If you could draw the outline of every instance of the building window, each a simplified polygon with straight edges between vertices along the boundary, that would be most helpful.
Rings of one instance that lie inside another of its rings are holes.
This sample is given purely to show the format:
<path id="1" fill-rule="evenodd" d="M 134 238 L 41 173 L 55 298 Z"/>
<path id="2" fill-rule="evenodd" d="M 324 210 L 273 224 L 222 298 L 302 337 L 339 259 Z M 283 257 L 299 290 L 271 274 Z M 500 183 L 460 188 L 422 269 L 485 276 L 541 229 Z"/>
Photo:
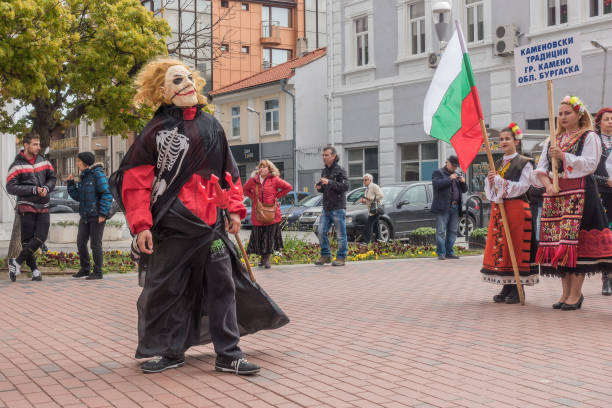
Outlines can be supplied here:
<path id="1" fill-rule="evenodd" d="M 606 14 L 610 14 L 612 11 L 612 0 L 589 0 L 590 14 L 591 17 L 600 16 Z"/>
<path id="2" fill-rule="evenodd" d="M 378 165 L 378 147 L 370 147 L 372 148 L 351 149 L 347 150 L 348 164 L 348 174 L 350 189 L 356 188 L 363 185 L 363 175 L 367 173 L 372 174 L 375 183 L 378 183 L 379 174 Z"/>
<path id="3" fill-rule="evenodd" d="M 438 150 L 436 142 L 429 142 L 425 143 L 417 143 L 401 145 L 401 181 L 412 181 L 431 180 L 432 174 L 438 167 Z"/>
<path id="4" fill-rule="evenodd" d="M 425 52 L 425 10 L 424 1 L 420 1 L 413 4 L 408 5 L 407 12 L 408 10 L 408 37 L 412 55 L 420 54 Z"/>
<path id="5" fill-rule="evenodd" d="M 249 52 L 249 46 L 242 46 L 241 51 L 244 54 L 248 54 Z"/>
<path id="6" fill-rule="evenodd" d="M 66 174 L 75 173 L 75 158 L 71 156 L 66 159 Z"/>
<path id="7" fill-rule="evenodd" d="M 221 0 L 221 7 L 226 8 L 228 8 L 228 0 Z"/>
<path id="8" fill-rule="evenodd" d="M 291 50 L 278 49 L 272 48 L 263 48 L 263 65 L 264 69 L 268 69 L 275 66 L 286 62 L 291 59 Z"/>
<path id="9" fill-rule="evenodd" d="M 240 136 L 240 107 L 232 107 L 231 109 L 231 113 L 232 129 L 231 138 L 239 138 Z"/>
<path id="10" fill-rule="evenodd" d="M 220 47 L 220 51 L 223 52 L 228 52 L 229 50 L 229 45 L 227 44 L 221 44 Z"/>
<path id="11" fill-rule="evenodd" d="M 549 119 L 547 118 L 542 118 L 538 119 L 527 119 L 526 122 L 526 128 L 532 130 L 549 130 Z"/>
<path id="12" fill-rule="evenodd" d="M 466 11 L 467 33 L 467 41 L 470 42 L 484 41 L 484 19 L 483 0 L 466 0 Z"/>
<path id="13" fill-rule="evenodd" d="M 242 3 L 241 6 L 241 10 L 246 11 L 250 10 L 249 9 L 249 4 L 247 3 Z"/>
<path id="14" fill-rule="evenodd" d="M 271 100 L 266 100 L 264 103 L 265 127 L 265 133 L 271 133 L 279 131 L 279 99 L 273 99 Z"/>
<path id="15" fill-rule="evenodd" d="M 262 22 L 282 27 L 292 27 L 292 10 L 288 8 L 277 7 L 263 6 L 262 9 Z"/>
<path id="16" fill-rule="evenodd" d="M 568 18 L 567 0 L 548 0 L 547 8 L 547 20 L 548 26 L 551 26 L 566 23 Z"/>
<path id="17" fill-rule="evenodd" d="M 354 20 L 355 26 L 355 32 L 356 66 L 363 66 L 368 65 L 369 60 L 368 27 L 368 17 L 362 17 Z"/>
<path id="18" fill-rule="evenodd" d="M 279 174 L 281 179 L 285 179 L 284 172 L 284 162 L 273 162 L 273 163 L 277 168 L 279 170 Z"/>

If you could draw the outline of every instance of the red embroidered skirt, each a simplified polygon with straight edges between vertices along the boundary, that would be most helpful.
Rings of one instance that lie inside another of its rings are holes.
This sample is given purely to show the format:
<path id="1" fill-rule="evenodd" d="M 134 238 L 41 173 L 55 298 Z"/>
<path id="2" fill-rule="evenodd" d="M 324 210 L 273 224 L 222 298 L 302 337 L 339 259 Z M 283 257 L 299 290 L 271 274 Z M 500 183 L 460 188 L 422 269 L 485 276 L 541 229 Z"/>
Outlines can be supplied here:
<path id="1" fill-rule="evenodd" d="M 553 276 L 565 276 L 566 273 L 589 274 L 612 271 L 612 233 L 608 227 L 608 223 L 605 213 L 598 195 L 595 183 L 591 176 L 574 179 L 559 179 L 560 193 L 552 196 L 544 194 L 544 200 L 541 219 L 540 242 L 535 261 L 540 264 L 542 274 Z"/>
<path id="2" fill-rule="evenodd" d="M 537 265 L 533 264 L 533 260 L 531 248 L 533 235 L 532 230 L 532 218 L 528 203 L 520 199 L 512 199 L 504 202 L 514 249 L 517 261 L 521 283 L 527 285 L 533 285 L 539 282 Z M 516 284 L 509 250 L 504 232 L 501 214 L 498 204 L 493 203 L 492 206 L 484 257 L 481 273 L 484 281 L 497 284 Z"/>

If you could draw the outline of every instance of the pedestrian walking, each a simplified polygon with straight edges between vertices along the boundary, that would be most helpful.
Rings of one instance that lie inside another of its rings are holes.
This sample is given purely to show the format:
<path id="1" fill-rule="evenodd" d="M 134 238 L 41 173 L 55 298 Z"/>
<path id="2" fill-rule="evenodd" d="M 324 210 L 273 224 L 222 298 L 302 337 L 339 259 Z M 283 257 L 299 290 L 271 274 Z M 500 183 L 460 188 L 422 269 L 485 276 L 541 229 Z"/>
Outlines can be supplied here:
<path id="1" fill-rule="evenodd" d="M 70 196 L 79 203 L 79 210 L 80 218 L 77 239 L 77 246 L 80 259 L 80 270 L 72 277 L 77 278 L 85 276 L 87 280 L 102 279 L 103 258 L 102 241 L 106 220 L 109 215 L 112 199 L 107 179 L 104 172 L 102 163 L 94 163 L 96 157 L 90 152 L 82 152 L 77 155 L 77 165 L 80 172 L 80 182 L 76 183 L 72 174 L 67 177 L 67 190 Z M 94 264 L 93 271 L 91 271 L 91 264 L 87 244 L 90 241 Z"/>
<path id="2" fill-rule="evenodd" d="M 254 253 L 262 257 L 258 266 L 263 266 L 267 269 L 271 268 L 270 259 L 273 252 L 283 248 L 281 229 L 281 215 L 280 206 L 277 200 L 285 196 L 292 190 L 292 185 L 280 178 L 280 173 L 276 166 L 269 160 L 262 160 L 245 185 L 244 192 L 252 201 L 251 221 L 253 225 L 247 249 L 248 254 Z"/>
<path id="3" fill-rule="evenodd" d="M 464 177 L 456 172 L 459 165 L 459 161 L 456 155 L 450 155 L 446 161 L 445 166 L 434 171 L 432 175 L 433 195 L 433 200 L 431 212 L 436 215 L 436 238 L 438 259 L 440 260 L 460 258 L 454 252 L 454 244 L 456 240 L 458 228 L 458 219 L 463 215 L 462 202 L 462 193 L 467 192 L 467 187 Z"/>
<path id="4" fill-rule="evenodd" d="M 216 119 L 202 109 L 207 99 L 197 92 L 205 86 L 205 80 L 177 59 L 164 58 L 150 61 L 136 77 L 135 105 L 146 105 L 155 110 L 154 116 L 137 137 L 124 158 L 118 171 L 111 176 L 110 184 L 114 197 L 123 208 L 131 231 L 137 238 L 133 249 L 139 257 L 139 272 L 146 272 L 143 289 L 138 300 L 138 343 L 136 358 L 154 357 L 141 365 L 143 373 L 155 373 L 183 366 L 186 352 L 190 347 L 212 342 L 216 353 L 215 367 L 217 371 L 246 375 L 258 373 L 261 367 L 246 360 L 239 345 L 240 337 L 260 330 L 280 328 L 290 320 L 257 283 L 251 281 L 227 233 L 236 234 L 246 213 L 238 168 L 234 160 L 222 127 Z"/>
<path id="5" fill-rule="evenodd" d="M 500 146 L 504 154 L 502 158 L 496 162 L 496 171 L 490 171 L 485 182 L 485 194 L 492 204 L 485 251 L 481 273 L 484 281 L 502 286 L 501 292 L 494 296 L 493 300 L 498 303 L 515 304 L 520 302 L 517 284 L 533 286 L 539 282 L 537 266 L 534 262 L 536 246 L 532 224 L 532 217 L 526 194 L 531 185 L 530 177 L 534 167 L 532 159 L 519 154 L 522 132 L 514 122 L 500 131 Z M 501 204 L 505 208 L 514 251 L 519 270 L 520 282 L 516 282 L 506 233 L 503 223 L 500 210 Z"/>
<path id="6" fill-rule="evenodd" d="M 612 125 L 612 108 L 606 107 L 599 110 L 595 118 L 595 130 L 600 137 L 602 154 L 597 168 L 594 175 L 597 182 L 601 200 L 606 214 L 609 227 L 612 220 Z M 608 296 L 612 295 L 612 285 L 610 275 L 605 272 L 602 275 L 602 295 Z"/>
<path id="7" fill-rule="evenodd" d="M 379 220 L 380 216 L 383 212 L 382 202 L 383 194 L 379 186 L 373 182 L 373 176 L 367 172 L 363 177 L 363 183 L 366 188 L 364 195 L 361 200 L 362 203 L 366 204 L 368 211 L 368 218 L 366 228 L 366 235 L 364 238 L 366 243 L 371 243 L 372 238 L 376 241 L 380 240 Z"/>
<path id="8" fill-rule="evenodd" d="M 42 281 L 42 276 L 37 267 L 35 253 L 43 244 L 47 238 L 50 225 L 49 204 L 49 193 L 54 189 L 56 182 L 56 175 L 50 162 L 40 154 L 40 137 L 34 133 L 30 133 L 23 136 L 23 151 L 17 154 L 8 171 L 6 186 L 8 193 L 17 196 L 17 208 L 21 224 L 21 233 L 22 249 L 17 258 L 8 259 L 9 275 L 11 281 L 16 282 L 16 276 L 21 273 L 21 267 L 24 260 L 32 272 L 32 281 Z"/>
<path id="9" fill-rule="evenodd" d="M 323 265 L 331 262 L 333 266 L 344 266 L 348 250 L 345 214 L 346 216 L 346 192 L 348 191 L 349 185 L 346 171 L 338 164 L 339 160 L 336 150 L 333 146 L 328 146 L 323 151 L 322 157 L 325 166 L 322 171 L 320 181 L 316 183 L 315 188 L 319 191 L 323 193 L 323 209 L 320 217 L 319 226 L 320 258 L 315 261 L 315 265 Z M 336 255 L 336 259 L 332 261 L 328 234 L 332 224 L 335 226 L 338 244 L 338 250 Z"/>
<path id="10" fill-rule="evenodd" d="M 540 239 L 536 260 L 540 265 L 542 275 L 562 277 L 562 293 L 557 303 L 553 304 L 553 309 L 570 310 L 580 309 L 583 302 L 582 287 L 585 276 L 601 272 L 608 273 L 612 271 L 612 237 L 593 175 L 601 159 L 601 140 L 593 130 L 591 116 L 581 100 L 575 96 L 566 96 L 560 103 L 558 114 L 558 127 L 555 136 L 559 144 L 551 147 L 549 139 L 545 142 L 542 156 L 531 180 L 535 185 L 546 188 L 542 210 Z M 555 192 L 552 180 L 552 160 L 558 160 L 559 193 Z"/>

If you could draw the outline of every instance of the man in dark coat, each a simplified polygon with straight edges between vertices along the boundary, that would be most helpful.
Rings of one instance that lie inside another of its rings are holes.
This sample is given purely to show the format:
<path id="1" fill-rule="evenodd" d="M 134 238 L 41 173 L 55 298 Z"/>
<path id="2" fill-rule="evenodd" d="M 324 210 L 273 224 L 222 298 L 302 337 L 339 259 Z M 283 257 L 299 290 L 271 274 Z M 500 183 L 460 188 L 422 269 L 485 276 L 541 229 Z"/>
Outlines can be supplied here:
<path id="1" fill-rule="evenodd" d="M 191 346 L 212 342 L 217 356 L 214 369 L 244 375 L 260 372 L 259 366 L 246 360 L 238 344 L 242 335 L 280 327 L 288 322 L 288 318 L 257 284 L 250 281 L 226 232 L 238 233 L 241 219 L 246 216 L 238 169 L 232 155 L 222 127 L 214 117 L 203 111 L 201 103 L 206 101 L 196 90 L 204 87 L 204 80 L 178 60 L 161 58 L 146 65 L 136 80 L 137 92 L 134 101 L 158 108 L 153 118 L 136 138 L 122 162 L 119 170 L 110 177 L 111 191 L 124 210 L 130 229 L 137 239 L 133 248 L 142 255 L 139 261 L 139 271 L 146 270 L 143 290 L 138 300 L 138 343 L 136 358 L 155 357 L 141 365 L 143 373 L 154 373 L 183 366 L 186 352 Z"/>
<path id="2" fill-rule="evenodd" d="M 81 182 L 75 183 L 72 173 L 67 178 L 67 189 L 70 196 L 79 203 L 80 222 L 77 237 L 77 244 L 80 261 L 80 270 L 72 277 L 79 278 L 85 276 L 87 280 L 102 279 L 103 256 L 102 241 L 106 220 L 109 216 L 112 200 L 112 195 L 109 189 L 108 181 L 104 172 L 102 163 L 94 163 L 95 157 L 92 152 L 82 152 L 77 155 L 77 164 L 81 174 Z M 87 244 L 90 239 L 94 263 L 93 271 L 90 275 L 91 264 Z"/>
<path id="3" fill-rule="evenodd" d="M 431 210 L 436 216 L 436 232 L 437 252 L 439 260 L 450 259 L 458 259 L 458 256 L 454 254 L 454 244 L 456 239 L 458 227 L 458 220 L 462 215 L 462 194 L 467 191 L 467 187 L 464 177 L 456 173 L 459 163 L 458 158 L 452 154 L 448 158 L 444 167 L 434 171 L 432 175 L 432 182 L 434 195 Z"/>
<path id="4" fill-rule="evenodd" d="M 17 258 L 8 259 L 10 281 L 16 282 L 16 278 L 21 272 L 21 265 L 25 261 L 32 271 L 32 281 L 42 281 L 42 276 L 37 267 L 35 253 L 44 243 L 47 238 L 50 224 L 49 205 L 49 193 L 55 188 L 56 178 L 54 170 L 50 162 L 40 154 L 40 139 L 38 135 L 30 133 L 25 135 L 23 139 L 24 149 L 15 158 L 8 171 L 6 186 L 8 193 L 17 196 L 17 207 L 21 223 L 21 230 L 22 250 Z"/>

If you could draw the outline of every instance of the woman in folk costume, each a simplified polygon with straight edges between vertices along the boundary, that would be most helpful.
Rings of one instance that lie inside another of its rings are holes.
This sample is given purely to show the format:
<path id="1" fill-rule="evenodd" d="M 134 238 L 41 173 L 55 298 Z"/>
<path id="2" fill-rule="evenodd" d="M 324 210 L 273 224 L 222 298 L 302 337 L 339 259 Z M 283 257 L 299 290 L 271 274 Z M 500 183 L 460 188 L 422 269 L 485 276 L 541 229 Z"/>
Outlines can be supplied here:
<path id="1" fill-rule="evenodd" d="M 561 102 L 558 115 L 557 146 L 551 147 L 548 140 L 545 144 L 543 152 L 533 178 L 534 185 L 546 187 L 541 222 L 540 241 L 536 260 L 541 266 L 541 274 L 562 277 L 562 293 L 558 302 L 552 305 L 554 309 L 569 310 L 579 309 L 583 302 L 582 287 L 585 275 L 612 271 L 612 233 L 598 195 L 597 185 L 593 176 L 601 157 L 601 143 L 597 134 L 593 131 L 591 117 L 581 100 L 575 96 L 566 96 Z M 559 193 L 554 192 L 552 177 L 552 160 L 558 160 Z"/>
<path id="2" fill-rule="evenodd" d="M 595 130 L 599 135 L 602 146 L 602 152 L 600 161 L 594 175 L 597 182 L 602 203 L 608 219 L 609 225 L 612 220 L 612 108 L 606 107 L 599 110 L 595 118 Z M 602 275 L 602 295 L 608 296 L 612 295 L 612 282 L 609 274 L 605 272 Z"/>
<path id="3" fill-rule="evenodd" d="M 515 123 L 511 123 L 508 127 L 501 130 L 500 135 L 500 145 L 504 153 L 503 158 L 496 163 L 496 171 L 490 171 L 485 182 L 485 192 L 488 199 L 492 202 L 492 206 L 483 265 L 481 271 L 484 281 L 496 284 L 503 284 L 501 292 L 493 297 L 494 302 L 504 302 L 510 304 L 519 303 L 519 294 L 502 221 L 499 205 L 503 203 L 506 211 L 511 236 L 520 276 L 520 285 L 533 285 L 539 282 L 537 266 L 533 264 L 533 255 L 535 251 L 535 244 L 532 238 L 532 217 L 526 194 L 530 187 L 530 177 L 533 170 L 532 159 L 521 155 L 517 151 L 523 133 Z"/>
<path id="4" fill-rule="evenodd" d="M 259 372 L 259 366 L 246 360 L 238 344 L 242 335 L 279 327 L 287 323 L 288 318 L 258 285 L 250 280 L 227 233 L 238 233 L 241 219 L 246 215 L 238 169 L 232 155 L 222 127 L 214 117 L 204 111 L 205 98 L 199 94 L 205 81 L 179 60 L 167 58 L 149 62 L 137 76 L 135 104 L 145 104 L 157 110 L 151 120 L 137 137 L 124 158 L 118 171 L 111 176 L 111 185 L 114 196 L 125 210 L 125 216 L 131 231 L 138 238 L 133 250 L 140 254 L 139 270 L 146 270 L 143 289 L 138 300 L 138 343 L 136 358 L 155 357 L 141 365 L 142 372 L 153 373 L 183 366 L 186 352 L 191 346 L 212 343 L 217 354 L 215 370 L 245 375 Z"/>

